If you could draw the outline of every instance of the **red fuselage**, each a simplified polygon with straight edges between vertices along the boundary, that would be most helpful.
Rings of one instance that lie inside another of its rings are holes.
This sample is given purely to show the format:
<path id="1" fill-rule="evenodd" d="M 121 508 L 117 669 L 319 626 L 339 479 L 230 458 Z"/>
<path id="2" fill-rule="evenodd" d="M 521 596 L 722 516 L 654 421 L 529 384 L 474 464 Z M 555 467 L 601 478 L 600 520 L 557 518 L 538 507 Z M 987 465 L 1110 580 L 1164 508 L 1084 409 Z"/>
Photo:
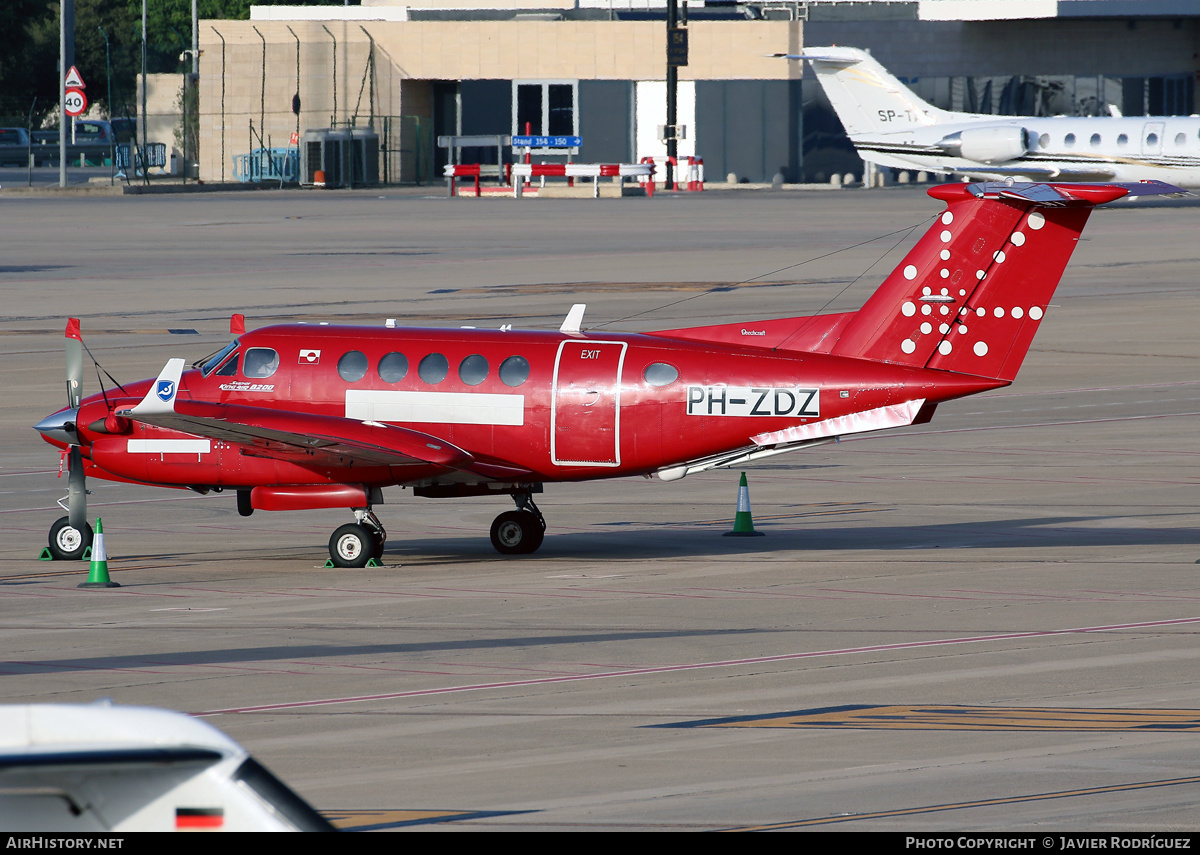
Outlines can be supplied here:
<path id="1" fill-rule="evenodd" d="M 237 347 L 203 368 L 184 372 L 178 387 L 179 407 L 198 401 L 275 410 L 283 420 L 291 412 L 407 427 L 437 437 L 469 453 L 481 466 L 471 474 L 424 462 L 401 465 L 311 457 L 301 450 L 205 439 L 109 415 L 137 402 L 154 381 L 127 385 L 128 399 L 93 395 L 84 401 L 77 420 L 91 475 L 158 485 L 235 488 L 295 484 L 410 484 L 571 481 L 641 474 L 763 442 L 764 435 L 912 401 L 925 405 L 1004 385 L 1004 381 L 825 354 L 737 346 L 648 335 L 287 325 L 263 328 L 240 336 Z"/>

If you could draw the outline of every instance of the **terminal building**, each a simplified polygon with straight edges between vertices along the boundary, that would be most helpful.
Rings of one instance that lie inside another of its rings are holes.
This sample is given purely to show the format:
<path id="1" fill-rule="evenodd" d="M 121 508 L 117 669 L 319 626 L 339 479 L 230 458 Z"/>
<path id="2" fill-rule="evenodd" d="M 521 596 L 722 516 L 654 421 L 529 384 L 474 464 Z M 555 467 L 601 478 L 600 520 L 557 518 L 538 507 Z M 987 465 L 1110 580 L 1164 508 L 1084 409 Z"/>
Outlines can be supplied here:
<path id="1" fill-rule="evenodd" d="M 297 149 L 307 138 L 362 140 L 360 178 L 397 183 L 437 183 L 450 152 L 437 146 L 438 136 L 526 134 L 581 137 L 574 161 L 593 163 L 627 163 L 665 156 L 667 10 L 664 0 L 363 0 L 362 6 L 252 6 L 250 21 L 208 20 L 200 25 L 198 174 L 205 182 L 247 177 L 247 156 L 256 151 Z M 801 62 L 768 56 L 832 44 L 865 48 L 929 102 L 947 109 L 1022 115 L 1102 115 L 1114 108 L 1125 115 L 1185 115 L 1200 112 L 1196 82 L 1200 69 L 1200 8 L 1189 0 L 809 0 L 692 0 L 686 4 L 687 64 L 678 68 L 678 153 L 703 158 L 708 181 L 823 183 L 833 174 L 861 174 L 862 166 L 813 77 Z M 466 156 L 494 160 L 495 153 L 466 151 Z"/>

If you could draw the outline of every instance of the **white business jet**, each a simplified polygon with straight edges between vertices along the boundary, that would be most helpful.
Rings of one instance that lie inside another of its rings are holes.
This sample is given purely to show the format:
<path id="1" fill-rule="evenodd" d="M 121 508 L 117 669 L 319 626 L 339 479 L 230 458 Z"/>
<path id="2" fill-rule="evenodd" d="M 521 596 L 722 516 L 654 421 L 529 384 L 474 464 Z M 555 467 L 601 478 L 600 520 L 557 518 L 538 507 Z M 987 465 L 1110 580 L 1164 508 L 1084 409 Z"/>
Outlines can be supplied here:
<path id="1" fill-rule="evenodd" d="M 886 167 L 957 174 L 991 180 L 1010 178 L 1034 181 L 1125 181 L 1160 180 L 1184 187 L 1200 188 L 1200 117 L 1019 117 L 954 112 L 936 108 L 915 95 L 864 50 L 846 47 L 814 47 L 798 55 L 777 55 L 809 61 L 859 155 L 865 160 Z"/>

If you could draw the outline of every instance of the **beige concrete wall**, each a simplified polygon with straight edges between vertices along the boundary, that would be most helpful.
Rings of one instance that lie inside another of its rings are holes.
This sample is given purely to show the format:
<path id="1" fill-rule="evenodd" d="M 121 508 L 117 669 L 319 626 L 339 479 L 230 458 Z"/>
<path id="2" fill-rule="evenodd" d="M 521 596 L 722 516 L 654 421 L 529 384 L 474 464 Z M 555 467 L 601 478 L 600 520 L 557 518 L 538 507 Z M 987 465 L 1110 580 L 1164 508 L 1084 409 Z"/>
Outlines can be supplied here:
<path id="1" fill-rule="evenodd" d="M 417 90 L 400 86 L 406 80 L 523 79 L 585 79 L 652 80 L 665 78 L 665 24 L 658 22 L 558 21 L 428 21 L 416 22 L 206 21 L 201 24 L 200 138 L 202 179 L 211 181 L 230 176 L 232 155 L 247 152 L 250 122 L 278 147 L 285 146 L 297 120 L 291 112 L 292 96 L 298 89 L 301 99 L 300 131 L 344 123 L 367 124 L 373 107 L 376 116 L 424 115 L 428 104 L 403 104 L 405 92 L 417 98 Z M 801 24 L 787 21 L 720 21 L 689 24 L 690 64 L 680 70 L 680 80 L 786 79 L 800 74 L 800 64 L 766 57 L 767 53 L 800 50 Z M 297 50 L 301 69 L 297 85 Z"/>
<path id="2" fill-rule="evenodd" d="M 183 80 L 180 74 L 151 74 L 146 76 L 146 109 L 143 114 L 141 74 L 136 77 L 137 117 L 139 123 L 144 113 L 146 117 L 146 142 L 151 143 L 165 143 L 168 161 L 166 169 L 170 169 L 171 154 L 181 154 L 176 132 L 180 129 L 181 117 L 181 95 Z M 138 133 L 138 145 L 141 145 L 142 135 L 140 127 Z"/>

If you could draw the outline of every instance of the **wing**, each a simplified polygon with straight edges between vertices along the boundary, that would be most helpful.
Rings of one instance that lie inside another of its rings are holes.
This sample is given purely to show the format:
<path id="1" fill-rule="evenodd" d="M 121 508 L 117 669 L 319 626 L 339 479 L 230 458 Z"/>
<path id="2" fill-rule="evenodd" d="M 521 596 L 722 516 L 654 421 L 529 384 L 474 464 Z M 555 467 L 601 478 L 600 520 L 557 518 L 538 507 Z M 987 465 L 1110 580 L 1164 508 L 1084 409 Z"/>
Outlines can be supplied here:
<path id="1" fill-rule="evenodd" d="M 452 469 L 468 469 L 476 462 L 468 452 L 433 435 L 407 428 L 375 422 L 241 405 L 176 399 L 184 363 L 183 359 L 171 359 L 141 402 L 117 415 L 144 423 L 198 436 L 256 447 L 273 456 L 287 457 L 292 456 L 339 458 L 385 465 L 433 464 Z"/>

